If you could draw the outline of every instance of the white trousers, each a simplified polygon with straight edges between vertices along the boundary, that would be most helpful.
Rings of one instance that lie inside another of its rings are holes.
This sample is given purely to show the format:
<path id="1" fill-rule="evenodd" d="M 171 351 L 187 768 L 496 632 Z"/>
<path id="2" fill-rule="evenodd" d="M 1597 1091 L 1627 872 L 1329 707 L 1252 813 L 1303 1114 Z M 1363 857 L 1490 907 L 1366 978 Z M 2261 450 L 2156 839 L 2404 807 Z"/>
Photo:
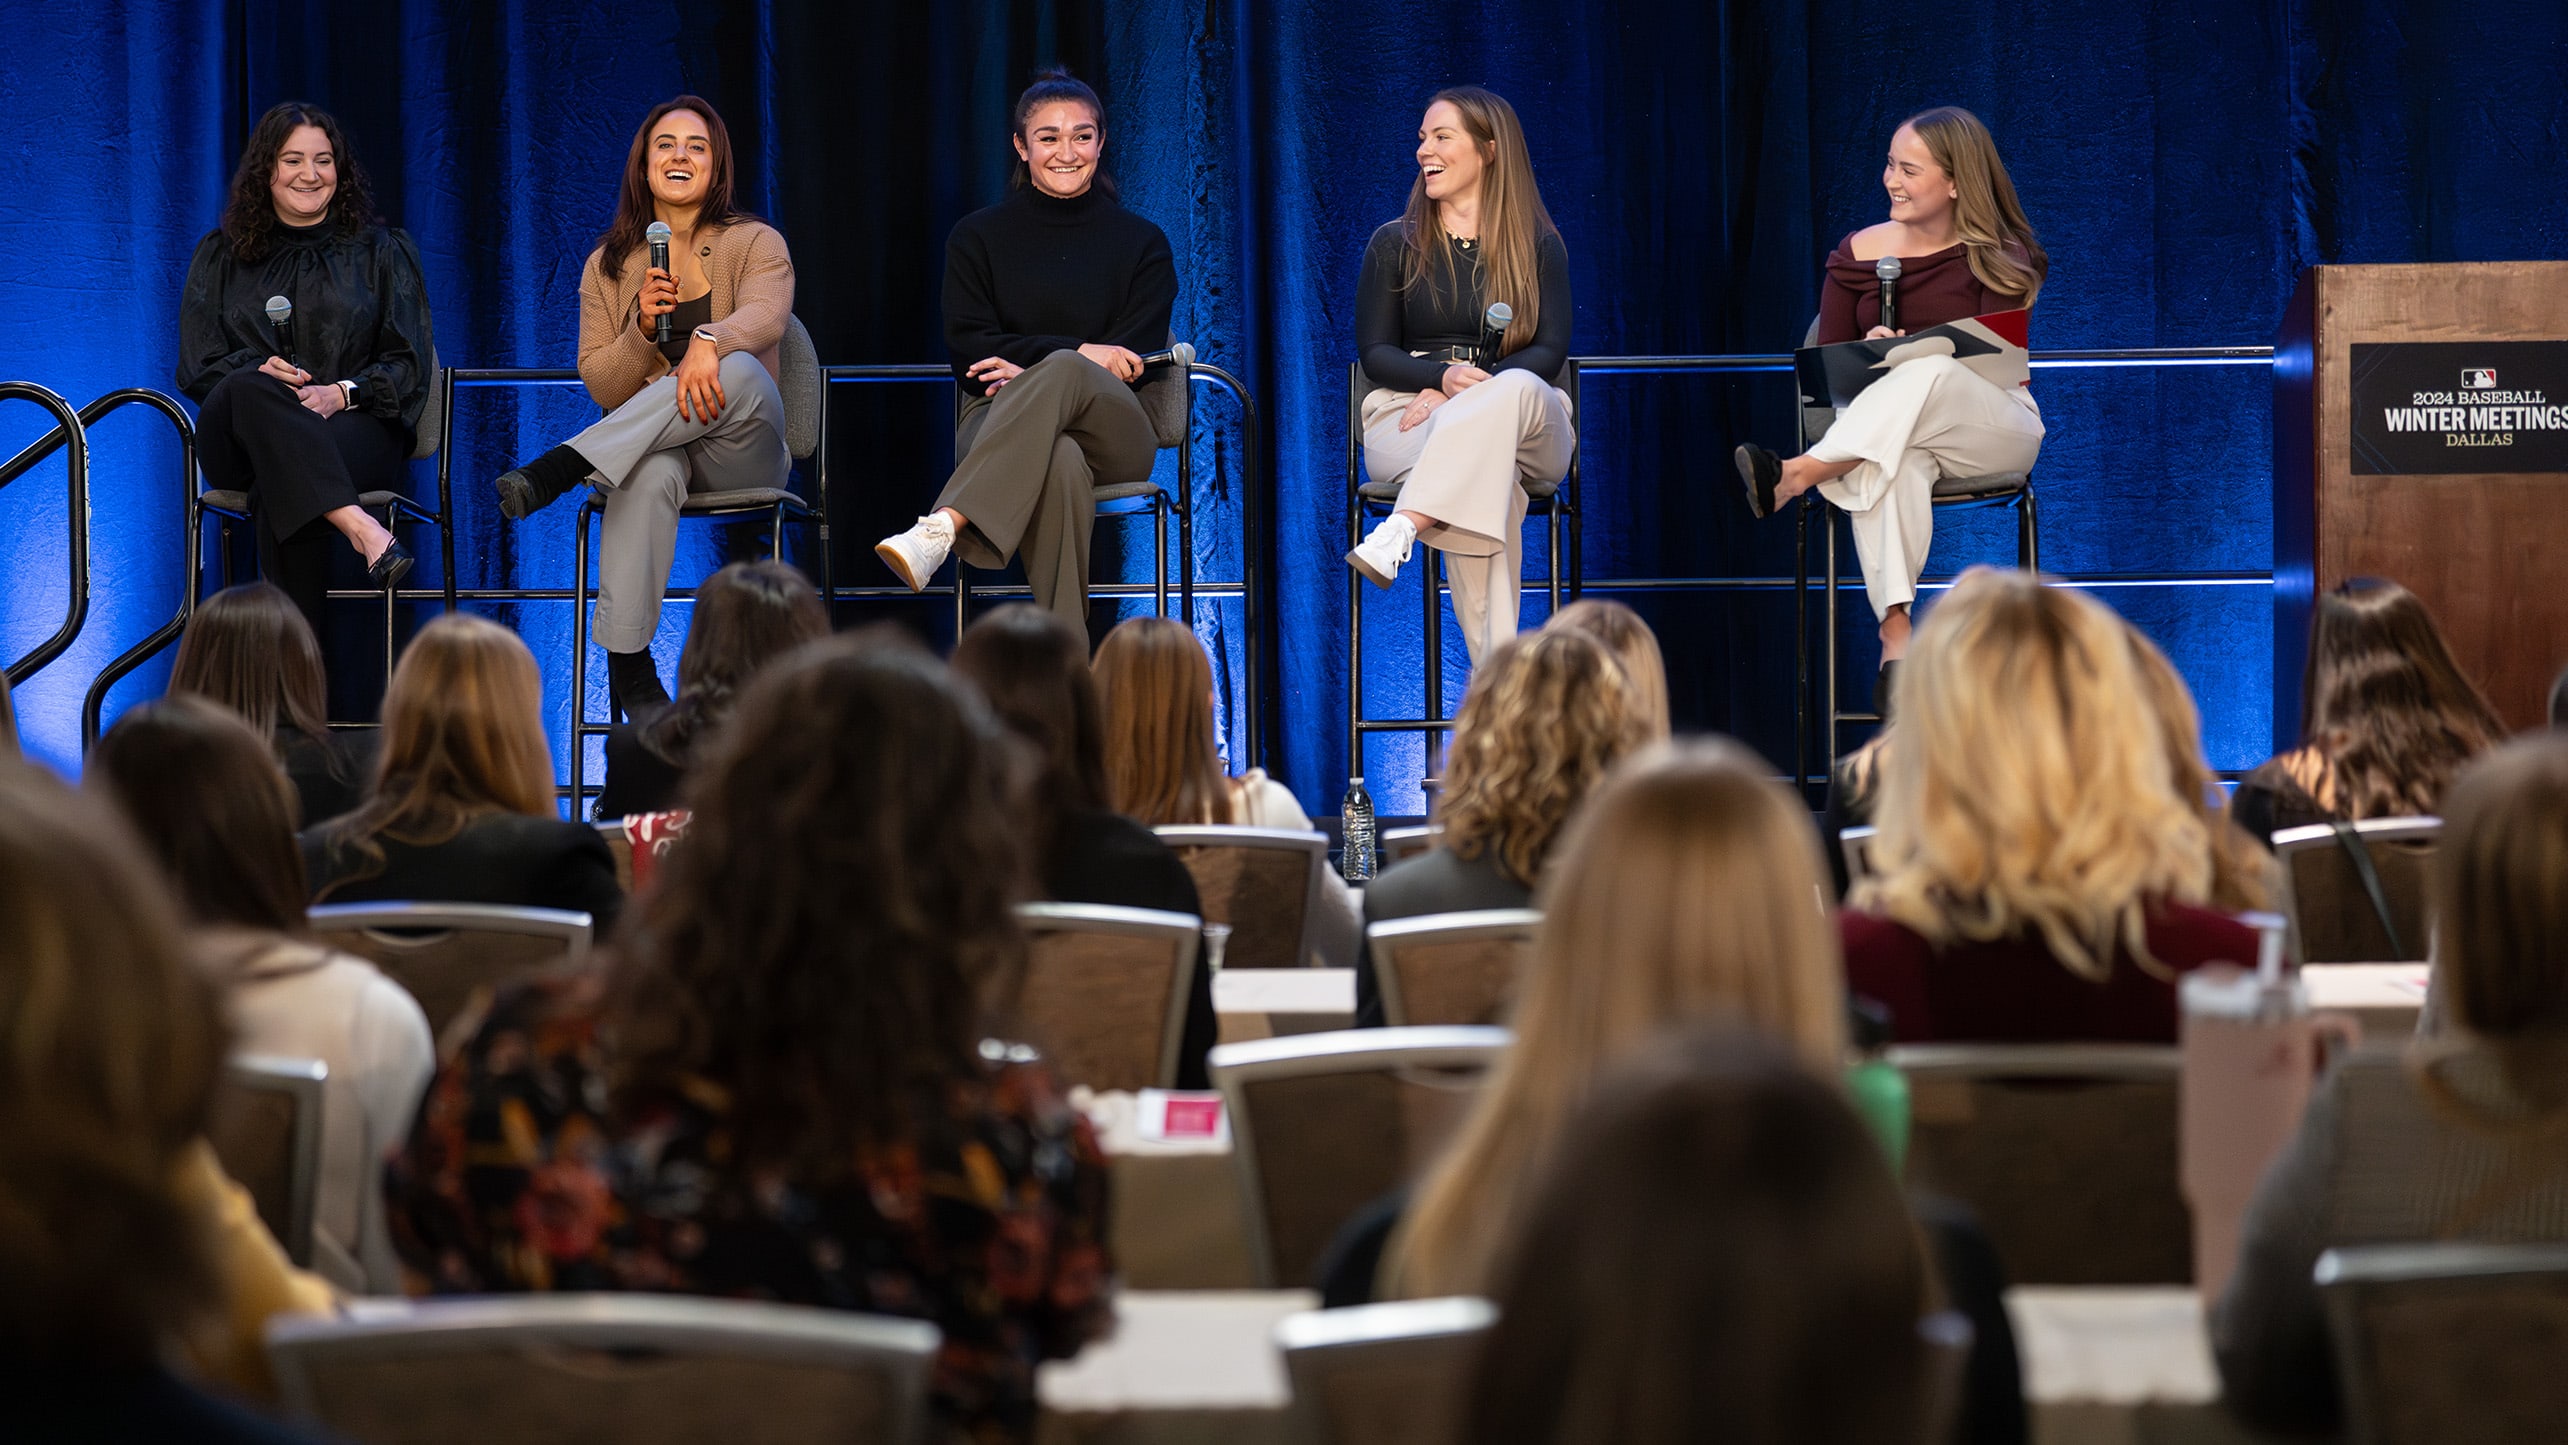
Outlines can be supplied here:
<path id="1" fill-rule="evenodd" d="M 1841 477 L 1818 484 L 1822 496 L 1849 513 L 1867 594 L 1877 617 L 1913 601 L 1932 541 L 1932 492 L 1937 480 L 2030 471 L 2046 431 L 2028 389 L 2001 389 L 1946 355 L 1907 361 L 1857 395 L 1807 455 L 1819 461 L 1859 463 Z"/>
<path id="2" fill-rule="evenodd" d="M 1517 631 L 1521 589 L 1522 525 L 1528 507 L 1525 480 L 1558 480 L 1568 471 L 1576 440 L 1566 393 L 1524 370 L 1505 370 L 1442 404 L 1412 431 L 1399 431 L 1399 419 L 1418 393 L 1376 389 L 1363 402 L 1364 462 L 1371 481 L 1401 483 L 1396 506 L 1431 518 L 1419 539 L 1444 553 L 1458 622 L 1474 665 Z"/>

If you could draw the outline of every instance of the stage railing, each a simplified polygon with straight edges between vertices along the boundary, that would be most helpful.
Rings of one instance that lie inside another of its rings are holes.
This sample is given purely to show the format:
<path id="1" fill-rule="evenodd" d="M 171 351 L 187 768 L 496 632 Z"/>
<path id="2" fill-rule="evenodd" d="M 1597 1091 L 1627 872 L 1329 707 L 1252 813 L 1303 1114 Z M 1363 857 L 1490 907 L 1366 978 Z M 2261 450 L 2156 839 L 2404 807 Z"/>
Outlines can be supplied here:
<path id="1" fill-rule="evenodd" d="M 62 655 L 73 644 L 86 622 L 89 606 L 90 527 L 88 485 L 88 448 L 83 422 L 68 402 L 56 392 L 30 381 L 0 381 L 0 401 L 24 400 L 43 408 L 55 417 L 56 427 L 0 466 L 0 487 L 7 486 L 54 452 L 67 447 L 67 559 L 68 583 L 65 619 L 48 639 L 5 668 L 12 690 Z"/>

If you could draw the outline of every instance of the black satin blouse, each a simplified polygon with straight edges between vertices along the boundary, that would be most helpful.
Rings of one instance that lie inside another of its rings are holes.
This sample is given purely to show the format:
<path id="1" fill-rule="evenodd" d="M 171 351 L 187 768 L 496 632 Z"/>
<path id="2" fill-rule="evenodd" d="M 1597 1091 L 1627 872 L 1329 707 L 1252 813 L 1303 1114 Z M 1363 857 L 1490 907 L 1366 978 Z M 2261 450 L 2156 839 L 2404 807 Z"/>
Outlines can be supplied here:
<path id="1" fill-rule="evenodd" d="M 183 392 L 201 403 L 223 377 L 280 353 L 264 308 L 270 296 L 285 295 L 294 305 L 292 360 L 322 385 L 355 381 L 355 408 L 412 432 L 427 398 L 432 332 L 419 253 L 405 231 L 376 226 L 349 237 L 327 222 L 306 229 L 277 225 L 269 254 L 258 263 L 239 263 L 220 229 L 202 239 L 189 265 L 180 310 L 180 360 L 175 379 Z"/>

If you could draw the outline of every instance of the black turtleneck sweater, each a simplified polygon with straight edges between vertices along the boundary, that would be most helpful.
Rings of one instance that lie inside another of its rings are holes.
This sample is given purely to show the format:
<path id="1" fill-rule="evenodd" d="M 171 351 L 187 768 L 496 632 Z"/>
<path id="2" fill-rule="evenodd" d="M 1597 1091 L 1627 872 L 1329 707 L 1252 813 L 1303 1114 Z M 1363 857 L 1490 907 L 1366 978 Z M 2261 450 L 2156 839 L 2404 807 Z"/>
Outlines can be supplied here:
<path id="1" fill-rule="evenodd" d="M 1397 391 L 1419 391 L 1439 387 L 1446 366 L 1465 359 L 1480 345 L 1486 304 L 1484 270 L 1479 247 L 1446 238 L 1458 286 L 1449 291 L 1426 281 L 1403 290 L 1400 285 L 1404 247 L 1399 220 L 1378 227 L 1367 247 L 1359 276 L 1356 323 L 1357 353 L 1370 380 Z M 1546 381 L 1555 381 L 1568 355 L 1572 316 L 1565 246 L 1556 232 L 1542 235 L 1535 248 L 1540 307 L 1532 341 L 1502 358 L 1493 370 L 1525 369 Z"/>
<path id="2" fill-rule="evenodd" d="M 978 395 L 987 388 L 964 377 L 968 366 L 992 355 L 1026 367 L 1048 355 L 1090 343 L 1114 344 L 1145 354 L 1167 346 L 1176 285 L 1171 248 L 1159 226 L 1125 209 L 1096 185 L 1074 199 L 1051 198 L 1030 185 L 957 223 L 949 238 L 942 310 L 951 364 L 957 382 Z"/>

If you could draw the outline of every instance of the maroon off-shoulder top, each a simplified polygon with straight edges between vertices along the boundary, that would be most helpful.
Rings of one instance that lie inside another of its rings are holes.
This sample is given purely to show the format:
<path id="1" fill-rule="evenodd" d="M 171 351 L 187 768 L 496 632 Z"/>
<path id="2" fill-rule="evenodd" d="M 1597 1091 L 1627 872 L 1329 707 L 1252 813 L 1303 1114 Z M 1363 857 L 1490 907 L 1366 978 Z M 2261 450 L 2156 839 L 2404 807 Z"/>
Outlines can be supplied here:
<path id="1" fill-rule="evenodd" d="M 1911 332 L 1940 324 L 2022 307 L 2022 297 L 1988 289 L 1968 267 L 1966 245 L 1960 243 L 1925 256 L 1901 257 L 1902 271 L 1897 290 L 1900 328 Z M 1880 290 L 1874 261 L 1853 259 L 1852 232 L 1827 257 L 1823 282 L 1817 345 L 1859 340 L 1880 321 Z"/>

